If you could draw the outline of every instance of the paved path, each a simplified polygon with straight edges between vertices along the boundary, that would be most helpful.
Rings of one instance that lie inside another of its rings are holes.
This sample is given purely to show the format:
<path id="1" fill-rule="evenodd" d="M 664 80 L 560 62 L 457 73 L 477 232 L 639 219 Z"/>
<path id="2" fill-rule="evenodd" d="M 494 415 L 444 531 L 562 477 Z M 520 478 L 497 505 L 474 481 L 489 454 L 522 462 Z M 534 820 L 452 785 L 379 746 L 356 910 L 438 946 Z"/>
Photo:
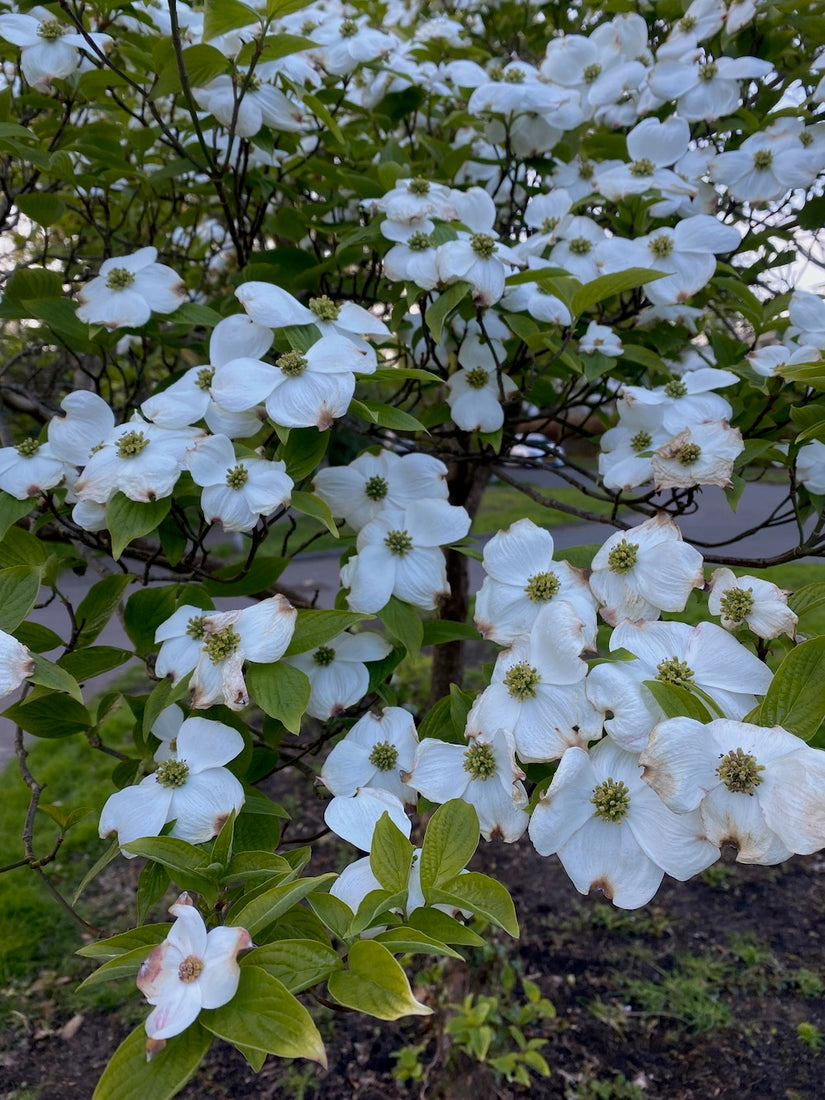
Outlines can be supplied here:
<path id="1" fill-rule="evenodd" d="M 793 528 L 759 529 L 784 495 L 782 486 L 761 484 L 748 485 L 735 514 L 731 511 L 723 492 L 715 488 L 705 489 L 699 498 L 700 506 L 696 514 L 681 518 L 680 525 L 686 540 L 700 539 L 711 544 L 757 527 L 756 532 L 719 552 L 744 557 L 767 557 L 780 553 L 794 545 Z M 338 556 L 330 551 L 315 555 L 304 555 L 288 567 L 282 576 L 284 586 L 295 591 L 305 591 L 310 598 L 317 592 L 317 607 L 330 607 L 338 590 Z M 609 524 L 579 523 L 552 529 L 557 548 L 588 544 L 601 544 L 613 530 Z M 35 611 L 30 618 L 66 637 L 68 633 L 68 618 L 61 604 L 54 600 L 49 606 Z M 67 572 L 60 580 L 66 594 L 75 606 L 98 577 L 92 574 L 81 578 Z M 115 617 L 99 636 L 97 644 L 131 647 L 120 623 Z M 0 719 L 0 766 L 13 755 L 13 726 L 8 720 Z M 548 490 L 566 484 L 557 475 L 550 472 L 528 471 L 524 476 L 526 480 L 547 486 Z M 471 591 L 478 590 L 484 575 L 481 564 L 469 558 Z M 120 669 L 89 682 L 91 694 L 100 691 L 119 674 Z M 706 557 L 711 560 L 713 551 L 703 548 Z M 221 601 L 229 606 L 232 601 Z"/>

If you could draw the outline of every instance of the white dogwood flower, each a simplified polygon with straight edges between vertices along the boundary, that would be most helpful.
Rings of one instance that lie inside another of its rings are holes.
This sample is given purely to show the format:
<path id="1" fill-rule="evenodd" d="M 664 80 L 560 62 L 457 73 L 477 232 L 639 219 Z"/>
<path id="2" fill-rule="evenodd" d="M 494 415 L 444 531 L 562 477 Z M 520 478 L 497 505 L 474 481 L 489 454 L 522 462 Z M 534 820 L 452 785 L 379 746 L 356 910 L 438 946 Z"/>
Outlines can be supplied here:
<path id="1" fill-rule="evenodd" d="M 388 655 L 393 646 L 376 632 L 365 631 L 357 634 L 343 633 L 311 651 L 284 658 L 288 663 L 304 672 L 310 682 L 311 692 L 306 711 L 308 715 L 323 720 L 337 715 L 364 698 L 369 688 L 370 674 L 366 663 L 379 660 Z"/>
<path id="2" fill-rule="evenodd" d="M 0 35 L 8 42 L 21 48 L 20 64 L 24 76 L 28 83 L 40 91 L 46 91 L 54 78 L 65 78 L 75 72 L 81 63 L 80 50 L 90 52 L 90 42 L 100 49 L 108 49 L 113 41 L 109 35 L 97 32 L 90 32 L 86 35 L 77 33 L 67 24 L 56 18 L 53 12 L 41 6 L 35 6 L 26 13 L 7 13 L 0 15 Z"/>
<path id="3" fill-rule="evenodd" d="M 241 927 L 220 926 L 207 931 L 203 920 L 187 893 L 180 895 L 169 911 L 176 918 L 165 940 L 153 950 L 141 965 L 137 978 L 137 985 L 149 1004 L 155 1006 L 146 1021 L 145 1030 L 150 1040 L 163 1041 L 181 1033 L 196 1019 L 202 1009 L 214 1009 L 226 1004 L 236 993 L 240 979 L 237 955 L 253 946 L 249 932 Z"/>
<path id="4" fill-rule="evenodd" d="M 645 780 L 678 814 L 700 812 L 705 835 L 716 845 L 733 844 L 738 849 L 737 862 L 775 865 L 793 854 L 811 854 L 825 846 L 825 754 L 778 726 L 768 728 L 722 718 L 706 724 L 687 718 L 674 718 L 657 724 L 640 759 Z"/>
<path id="5" fill-rule="evenodd" d="M 380 514 L 360 530 L 356 545 L 358 553 L 341 567 L 341 586 L 350 589 L 346 601 L 352 610 L 372 614 L 382 609 L 392 596 L 424 609 L 433 609 L 441 595 L 449 593 L 444 555 L 439 547 L 464 538 L 469 531 L 471 520 L 465 509 L 440 500 L 424 499 L 408 505 L 403 511 L 399 509 Z"/>
<path id="6" fill-rule="evenodd" d="M 540 799 L 530 821 L 529 836 L 540 855 L 556 854 L 579 892 L 585 894 L 598 889 L 619 908 L 634 909 L 646 904 L 655 894 L 666 872 L 682 881 L 710 866 L 720 856 L 718 847 L 705 838 L 699 813 L 674 813 L 642 780 L 637 756 L 605 739 L 588 752 L 574 746 L 566 751 L 547 791 Z"/>
<path id="7" fill-rule="evenodd" d="M 375 827 L 385 812 L 392 821 L 408 839 L 411 832 L 411 822 L 405 811 L 403 802 L 393 793 L 382 786 L 365 786 L 357 789 L 354 794 L 336 795 L 327 803 L 324 814 L 325 823 L 337 836 L 363 851 L 370 851 Z"/>
<path id="8" fill-rule="evenodd" d="M 519 390 L 511 378 L 503 373 L 498 377 L 496 370 L 477 365 L 463 368 L 451 375 L 447 381 L 449 393 L 447 398 L 453 421 L 463 431 L 496 432 L 504 423 L 504 411 L 500 400 L 509 400 Z"/>
<path id="9" fill-rule="evenodd" d="M 403 802 L 414 806 L 418 796 L 409 785 L 402 781 L 401 775 L 411 770 L 418 742 L 415 724 L 409 712 L 401 707 L 385 707 L 380 716 L 369 712 L 353 725 L 344 738 L 335 745 L 325 761 L 321 773 L 321 780 L 334 795 L 354 796 L 359 788 L 379 788 L 390 792 Z"/>
<path id="10" fill-rule="evenodd" d="M 201 507 L 206 521 L 211 522 L 218 519 L 225 531 L 250 531 L 260 518 L 271 515 L 275 510 L 288 504 L 294 483 L 287 474 L 284 461 L 272 461 L 257 457 L 236 458 L 232 443 L 225 435 L 214 435 L 206 438 L 186 456 L 186 464 L 196 484 L 202 486 Z"/>
<path id="11" fill-rule="evenodd" d="M 708 598 L 708 609 L 710 613 L 721 617 L 722 626 L 729 630 L 735 630 L 744 622 L 758 636 L 764 639 L 771 639 L 786 633 L 791 639 L 795 637 L 798 620 L 797 616 L 788 606 L 788 597 L 790 593 L 765 580 L 747 575 L 736 577 L 729 568 L 719 568 L 712 573 Z"/>
<path id="12" fill-rule="evenodd" d="M 730 486 L 735 459 L 744 451 L 744 443 L 739 429 L 730 427 L 727 421 L 719 420 L 691 424 L 656 449 L 651 460 L 654 484 L 657 491 L 673 488 L 688 488 L 699 485 L 716 485 L 724 488 Z"/>
<path id="13" fill-rule="evenodd" d="M 0 697 L 6 696 L 18 688 L 28 676 L 34 672 L 34 661 L 28 648 L 12 636 L 4 631 L 0 630 Z"/>
<path id="14" fill-rule="evenodd" d="M 694 627 L 680 622 L 623 622 L 613 630 L 609 643 L 611 651 L 625 649 L 636 656 L 634 660 L 604 662 L 591 669 L 586 680 L 586 693 L 598 710 L 613 716 L 605 719 L 605 728 L 613 740 L 628 751 L 640 752 L 646 744 L 650 730 L 664 716 L 643 681 L 657 681 L 696 691 L 710 711 L 739 720 L 755 706 L 757 695 L 764 695 L 771 683 L 772 673 L 764 663 L 720 626 L 706 621 Z"/>
<path id="15" fill-rule="evenodd" d="M 482 835 L 489 841 L 495 834 L 508 843 L 516 842 L 528 825 L 526 792 L 521 782 L 524 774 L 515 763 L 513 737 L 506 729 L 499 729 L 492 737 L 472 739 L 468 745 L 449 744 L 431 737 L 420 741 L 411 772 L 401 777 L 427 799 L 442 804 L 454 798 L 461 798 L 476 808 Z"/>
<path id="16" fill-rule="evenodd" d="M 113 429 L 102 444 L 96 448 L 74 485 L 73 490 L 78 500 L 105 505 L 118 490 L 134 501 L 150 501 L 170 496 L 182 471 L 187 451 L 192 450 L 203 433 L 195 428 L 165 429 L 137 417 Z"/>
<path id="17" fill-rule="evenodd" d="M 81 303 L 76 316 L 83 322 L 101 324 L 110 329 L 125 327 L 140 327 L 148 321 L 152 313 L 172 313 L 186 300 L 186 291 L 179 275 L 166 265 L 156 263 L 157 248 L 145 247 L 128 256 L 108 259 L 103 262 L 98 275 L 82 288 L 77 297 Z"/>
<path id="18" fill-rule="evenodd" d="M 629 530 L 616 532 L 608 538 L 593 558 L 590 586 L 601 606 L 602 617 L 613 626 L 624 619 L 637 620 L 659 619 L 661 611 L 683 611 L 692 590 L 704 584 L 703 561 L 701 553 L 684 541 L 677 524 L 664 513 L 659 514 Z"/>
<path id="19" fill-rule="evenodd" d="M 56 486 L 62 481 L 67 471 L 67 464 L 56 455 L 48 443 L 42 443 L 33 437 L 28 437 L 15 446 L 0 448 L 0 489 L 20 500 L 39 495 Z"/>
<path id="20" fill-rule="evenodd" d="M 342 516 L 351 527 L 357 531 L 383 512 L 403 508 L 417 500 L 429 499 L 446 500 L 448 495 L 447 469 L 443 462 L 430 455 L 416 452 L 400 456 L 389 450 L 383 450 L 376 454 L 364 452 L 346 466 L 330 466 L 320 470 L 315 474 L 313 487 L 318 497 L 327 504 L 334 517 Z"/>
<path id="21" fill-rule="evenodd" d="M 483 637 L 504 645 L 511 644 L 519 634 L 529 634 L 542 608 L 565 602 L 572 605 L 584 629 L 583 646 L 594 647 L 596 628 L 595 601 L 582 572 L 563 561 L 554 561 L 554 541 L 550 532 L 523 518 L 494 536 L 484 547 L 483 564 L 487 575 L 476 597 L 475 620 Z"/>
<path id="22" fill-rule="evenodd" d="M 98 832 L 102 838 L 116 832 L 121 848 L 137 838 L 158 836 L 167 822 L 175 821 L 170 835 L 195 844 L 207 841 L 218 834 L 232 811 L 239 812 L 245 800 L 242 784 L 223 765 L 237 756 L 244 747 L 243 738 L 238 731 L 222 723 L 194 717 L 183 722 L 177 732 L 175 752 L 159 763 L 157 770 L 135 786 L 126 787 L 109 797 L 101 813 Z"/>

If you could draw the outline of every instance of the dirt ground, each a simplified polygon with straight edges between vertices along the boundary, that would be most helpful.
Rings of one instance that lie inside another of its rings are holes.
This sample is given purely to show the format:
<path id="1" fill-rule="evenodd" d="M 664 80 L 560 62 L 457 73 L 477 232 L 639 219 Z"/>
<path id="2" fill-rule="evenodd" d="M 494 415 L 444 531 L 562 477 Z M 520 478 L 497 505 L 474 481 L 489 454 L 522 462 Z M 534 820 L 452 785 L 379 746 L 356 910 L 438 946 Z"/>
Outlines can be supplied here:
<path id="1" fill-rule="evenodd" d="M 795 859 L 779 869 L 718 865 L 687 885 L 668 881 L 650 906 L 631 913 L 618 911 L 601 899 L 578 896 L 555 858 L 542 859 L 524 842 L 514 846 L 487 845 L 475 860 L 503 880 L 513 894 L 522 924 L 522 938 L 515 944 L 502 935 L 491 948 L 470 950 L 467 963 L 439 964 L 417 955 L 407 967 L 417 995 L 435 1007 L 434 1015 L 387 1025 L 315 1005 L 316 1018 L 326 1042 L 330 1068 L 269 1058 L 257 1078 L 234 1049 L 217 1041 L 199 1073 L 180 1095 L 186 1100 L 260 1098 L 394 1100 L 401 1097 L 466 1098 L 552 1097 L 567 1100 L 699 1100 L 748 1097 L 757 1100 L 816 1100 L 823 1095 L 823 1061 L 820 1050 L 825 1034 L 825 861 L 819 856 Z M 122 1000 L 131 1002 L 125 1015 L 64 1008 L 53 986 L 36 984 L 0 1039 L 0 1095 L 11 1100 L 87 1100 L 109 1055 L 145 1012 L 137 993 L 121 983 Z M 485 1064 L 474 1059 L 444 1026 L 467 996 L 493 998 L 499 1024 Z M 508 1080 L 490 1064 L 493 1057 L 519 1048 L 508 1028 L 516 1020 L 525 1040 L 538 1039 L 551 1076 L 532 1075 L 530 1089 Z M 522 977 L 532 981 L 556 1010 L 526 1011 Z M 333 841 L 321 842 L 318 863 L 328 865 L 338 857 Z"/>

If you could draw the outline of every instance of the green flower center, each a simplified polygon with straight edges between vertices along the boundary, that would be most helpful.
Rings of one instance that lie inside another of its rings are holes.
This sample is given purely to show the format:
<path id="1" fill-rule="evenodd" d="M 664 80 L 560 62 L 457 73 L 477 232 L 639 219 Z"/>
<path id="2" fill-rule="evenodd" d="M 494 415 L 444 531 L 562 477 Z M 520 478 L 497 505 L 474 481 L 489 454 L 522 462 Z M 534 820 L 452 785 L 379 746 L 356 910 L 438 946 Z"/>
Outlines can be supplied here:
<path id="1" fill-rule="evenodd" d="M 503 681 L 511 697 L 523 701 L 536 695 L 538 683 L 542 680 L 537 669 L 526 662 L 519 662 L 511 667 L 507 672 Z"/>
<path id="2" fill-rule="evenodd" d="M 592 83 L 601 75 L 602 67 L 599 63 L 592 63 L 585 67 L 582 74 L 585 83 Z"/>
<path id="3" fill-rule="evenodd" d="M 413 541 L 406 530 L 392 530 L 386 535 L 384 542 L 389 551 L 398 556 L 404 556 L 412 550 L 413 546 Z"/>
<path id="4" fill-rule="evenodd" d="M 227 470 L 226 479 L 226 485 L 233 490 L 240 490 L 247 483 L 249 476 L 248 471 L 244 465 L 240 463 Z"/>
<path id="5" fill-rule="evenodd" d="M 692 683 L 694 676 L 693 670 L 683 661 L 674 656 L 658 662 L 656 679 L 661 682 L 686 687 Z"/>
<path id="6" fill-rule="evenodd" d="M 740 747 L 721 756 L 721 762 L 717 769 L 717 774 L 729 791 L 736 793 L 745 793 L 752 795 L 755 788 L 761 784 L 763 780 L 761 774 L 764 770 L 764 766 L 757 763 L 756 758 L 752 755 L 744 752 Z"/>
<path id="7" fill-rule="evenodd" d="M 480 233 L 473 233 L 470 238 L 470 244 L 473 251 L 478 255 L 485 259 L 491 258 L 497 249 L 496 243 L 494 238 L 488 234 Z"/>
<path id="8" fill-rule="evenodd" d="M 584 180 L 589 180 L 593 177 L 595 169 L 592 163 L 588 161 L 582 161 L 579 170 L 579 177 Z"/>
<path id="9" fill-rule="evenodd" d="M 504 81 L 513 84 L 523 84 L 525 81 L 525 74 L 520 68 L 510 68 L 504 75 Z"/>
<path id="10" fill-rule="evenodd" d="M 632 449 L 637 453 L 643 452 L 649 448 L 652 442 L 651 434 L 641 429 L 631 438 L 630 443 Z"/>
<path id="11" fill-rule="evenodd" d="M 196 956 L 190 955 L 185 958 L 179 965 L 178 972 L 178 977 L 181 982 L 188 984 L 196 980 L 202 972 L 204 968 L 204 964 L 202 960 Z"/>
<path id="12" fill-rule="evenodd" d="M 135 457 L 141 453 L 149 444 L 150 440 L 144 436 L 143 431 L 136 430 L 123 434 L 118 441 L 117 446 L 117 452 L 119 457 L 123 459 Z"/>
<path id="13" fill-rule="evenodd" d="M 466 372 L 465 378 L 468 385 L 472 388 L 477 389 L 481 389 L 485 387 L 489 378 L 489 373 L 479 366 Z"/>
<path id="14" fill-rule="evenodd" d="M 560 219 L 556 217 L 546 217 L 542 223 L 541 228 L 541 232 L 547 234 L 552 233 L 559 224 Z"/>
<path id="15" fill-rule="evenodd" d="M 185 785 L 189 772 L 189 766 L 185 761 L 168 759 L 160 763 L 155 773 L 156 782 L 162 786 L 172 788 L 177 788 Z"/>
<path id="16" fill-rule="evenodd" d="M 387 741 L 376 743 L 369 757 L 369 762 L 380 771 L 388 771 L 392 770 L 396 767 L 398 756 L 398 749 L 393 745 Z"/>
<path id="17" fill-rule="evenodd" d="M 66 32 L 67 28 L 54 18 L 49 20 L 45 20 L 38 25 L 37 31 L 37 35 L 46 41 L 54 41 L 60 38 Z"/>
<path id="18" fill-rule="evenodd" d="M 307 36 L 309 35 L 316 29 L 317 25 L 314 21 L 310 20 L 306 20 L 301 27 L 301 34 Z"/>
<path id="19" fill-rule="evenodd" d="M 629 166 L 630 174 L 635 177 L 648 177 L 654 174 L 655 170 L 655 165 L 649 158 L 643 158 L 633 162 Z"/>
<path id="20" fill-rule="evenodd" d="M 358 33 L 358 26 L 355 20 L 347 19 L 342 22 L 339 31 L 341 37 L 346 38 L 352 37 Z"/>
<path id="21" fill-rule="evenodd" d="M 408 191 L 413 194 L 421 196 L 428 194 L 431 188 L 430 182 L 426 179 L 419 176 L 411 180 L 408 186 Z"/>
<path id="22" fill-rule="evenodd" d="M 308 304 L 310 309 L 320 321 L 333 322 L 337 320 L 340 314 L 340 307 L 326 295 L 310 298 Z"/>
<path id="23" fill-rule="evenodd" d="M 630 543 L 627 539 L 623 539 L 608 553 L 608 569 L 617 574 L 623 574 L 628 572 L 636 565 L 639 544 Z"/>
<path id="24" fill-rule="evenodd" d="M 186 630 L 186 634 L 195 640 L 200 641 L 204 638 L 206 633 L 203 616 L 189 618 Z"/>
<path id="25" fill-rule="evenodd" d="M 537 573 L 529 578 L 524 590 L 529 599 L 536 603 L 543 603 L 549 601 L 558 593 L 560 586 L 559 580 L 555 573 L 549 572 Z"/>
<path id="26" fill-rule="evenodd" d="M 332 647 L 322 646 L 315 650 L 313 657 L 314 661 L 320 666 L 325 667 L 331 664 L 334 660 L 335 656 L 335 651 Z"/>
<path id="27" fill-rule="evenodd" d="M 743 621 L 753 608 L 754 600 L 752 588 L 744 589 L 736 587 L 726 591 L 720 601 L 720 607 L 723 617 L 734 622 L 739 623 Z"/>
<path id="28" fill-rule="evenodd" d="M 28 437 L 15 447 L 20 456 L 28 458 L 33 457 L 39 450 L 42 444 L 32 437 Z"/>
<path id="29" fill-rule="evenodd" d="M 676 399 L 686 396 L 688 392 L 687 385 L 680 379 L 673 379 L 664 386 L 664 392 L 669 398 Z"/>
<path id="30" fill-rule="evenodd" d="M 698 74 L 701 80 L 706 81 L 711 81 L 716 76 L 718 69 L 716 62 L 708 62 L 701 65 L 699 68 Z"/>
<path id="31" fill-rule="evenodd" d="M 616 781 L 610 777 L 603 782 L 596 786 L 590 801 L 595 807 L 595 815 L 604 821 L 614 823 L 620 823 L 627 815 L 631 799 L 628 787 L 621 781 Z"/>
<path id="32" fill-rule="evenodd" d="M 307 366 L 307 360 L 298 350 L 292 350 L 278 357 L 275 363 L 287 377 L 298 377 L 304 372 Z"/>
<path id="33" fill-rule="evenodd" d="M 122 290 L 131 286 L 135 282 L 135 277 L 134 273 L 123 267 L 115 267 L 108 273 L 106 283 L 107 288 L 113 290 Z"/>
<path id="34" fill-rule="evenodd" d="M 753 164 L 755 169 L 760 170 L 766 170 L 770 169 L 773 163 L 773 151 L 764 149 L 755 151 L 753 158 Z"/>
<path id="35" fill-rule="evenodd" d="M 366 481 L 364 488 L 365 495 L 370 500 L 376 502 L 385 499 L 388 493 L 388 484 L 387 480 L 379 475 L 374 475 Z"/>
<path id="36" fill-rule="evenodd" d="M 204 642 L 205 651 L 213 664 L 217 664 L 235 653 L 241 641 L 240 635 L 230 625 L 206 636 Z"/>
<path id="37" fill-rule="evenodd" d="M 432 241 L 430 235 L 421 231 L 418 231 L 410 235 L 406 246 L 413 251 L 424 251 L 432 248 Z"/>
<path id="38" fill-rule="evenodd" d="M 813 135 L 807 130 L 803 130 L 799 135 L 799 139 L 804 147 L 808 147 L 813 144 L 814 140 Z"/>
<path id="39" fill-rule="evenodd" d="M 196 378 L 196 386 L 205 392 L 209 389 L 213 380 L 215 372 L 215 368 L 206 366 L 199 369 Z"/>
<path id="40" fill-rule="evenodd" d="M 487 72 L 491 81 L 501 81 L 503 77 L 504 73 L 502 65 L 496 63 L 491 63 L 488 67 Z"/>
<path id="41" fill-rule="evenodd" d="M 464 768 L 474 779 L 484 781 L 494 776 L 498 772 L 493 751 L 489 745 L 476 742 L 467 749 L 464 755 Z"/>
<path id="42" fill-rule="evenodd" d="M 685 466 L 695 464 L 701 456 L 701 449 L 696 443 L 688 443 L 680 450 L 677 456 L 679 463 Z"/>
<path id="43" fill-rule="evenodd" d="M 685 33 L 688 33 L 695 28 L 697 21 L 695 17 L 691 15 L 686 15 L 679 21 L 678 26 L 681 31 Z"/>
<path id="44" fill-rule="evenodd" d="M 589 254 L 592 249 L 593 245 L 591 241 L 583 236 L 571 239 L 568 243 L 569 250 L 572 254 L 581 256 Z"/>
<path id="45" fill-rule="evenodd" d="M 663 259 L 669 257 L 674 248 L 674 243 L 672 239 L 665 234 L 660 234 L 649 242 L 649 251 L 657 258 Z"/>

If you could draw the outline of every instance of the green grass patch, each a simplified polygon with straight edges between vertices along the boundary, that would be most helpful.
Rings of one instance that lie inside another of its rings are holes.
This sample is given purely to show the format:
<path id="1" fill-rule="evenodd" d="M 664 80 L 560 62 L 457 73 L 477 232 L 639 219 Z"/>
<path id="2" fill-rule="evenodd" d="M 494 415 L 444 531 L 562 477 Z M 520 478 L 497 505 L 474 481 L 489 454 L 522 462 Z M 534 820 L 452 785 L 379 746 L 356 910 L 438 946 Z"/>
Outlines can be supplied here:
<path id="1" fill-rule="evenodd" d="M 43 869 L 64 897 L 71 897 L 84 874 L 104 849 L 97 832 L 99 812 L 107 797 L 113 792 L 111 776 L 116 760 L 92 749 L 80 736 L 65 739 L 34 741 L 29 744 L 28 768 L 44 789 L 40 804 L 53 804 L 65 811 L 87 806 L 92 811 L 68 831 L 56 859 Z M 81 928 L 50 894 L 37 872 L 25 865 L 0 874 L 0 981 L 31 977 L 42 967 L 68 965 L 81 942 Z M 29 791 L 21 777 L 14 760 L 0 773 L 0 867 L 23 858 L 22 830 L 30 802 Z M 34 847 L 39 858 L 51 852 L 58 826 L 40 809 L 35 816 Z M 110 718 L 103 732 L 103 741 L 110 745 L 123 743 L 132 720 L 125 706 Z M 81 899 L 80 912 L 86 917 L 86 903 Z"/>

